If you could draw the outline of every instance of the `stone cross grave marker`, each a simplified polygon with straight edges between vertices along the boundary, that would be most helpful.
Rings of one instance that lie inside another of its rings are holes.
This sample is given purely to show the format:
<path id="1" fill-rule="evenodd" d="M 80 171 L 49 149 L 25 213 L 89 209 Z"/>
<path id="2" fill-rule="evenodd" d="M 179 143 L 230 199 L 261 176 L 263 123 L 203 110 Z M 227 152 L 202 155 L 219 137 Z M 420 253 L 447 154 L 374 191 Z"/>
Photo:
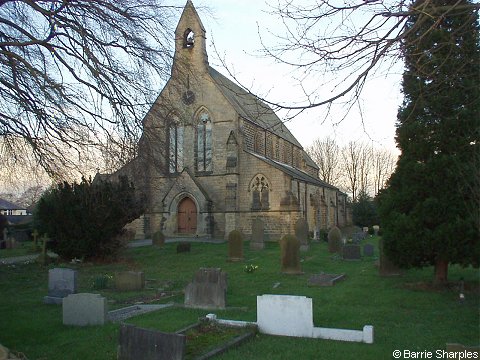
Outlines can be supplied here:
<path id="1" fill-rule="evenodd" d="M 219 268 L 200 268 L 195 275 L 192 283 L 188 284 L 185 290 L 185 306 L 194 308 L 209 309 L 224 309 L 226 306 L 227 274 Z"/>
<path id="2" fill-rule="evenodd" d="M 49 304 L 61 304 L 64 297 L 77 292 L 77 271 L 72 269 L 64 268 L 55 268 L 49 270 L 48 285 L 48 295 L 44 297 L 44 303 Z"/>

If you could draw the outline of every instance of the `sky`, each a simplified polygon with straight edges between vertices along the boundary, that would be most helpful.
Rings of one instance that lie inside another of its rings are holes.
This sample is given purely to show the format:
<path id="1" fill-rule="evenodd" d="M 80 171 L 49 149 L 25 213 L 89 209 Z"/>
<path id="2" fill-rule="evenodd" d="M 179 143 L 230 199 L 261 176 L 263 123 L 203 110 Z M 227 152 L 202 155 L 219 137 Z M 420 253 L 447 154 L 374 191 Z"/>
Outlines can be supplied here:
<path id="1" fill-rule="evenodd" d="M 242 84 L 262 96 L 266 96 L 268 100 L 287 102 L 292 99 L 300 98 L 302 94 L 298 86 L 293 85 L 292 68 L 275 63 L 272 59 L 259 57 L 259 51 L 262 47 L 259 32 L 276 31 L 283 26 L 277 17 L 269 13 L 277 0 L 246 0 L 240 1 L 218 0 L 192 0 L 207 32 L 207 50 L 210 64 L 228 77 L 228 73 L 223 67 L 217 54 L 224 58 L 229 69 Z M 287 122 L 286 125 L 303 146 L 307 147 L 316 139 L 331 136 L 341 145 L 351 141 L 364 141 L 380 148 L 386 148 L 398 154 L 394 140 L 396 116 L 398 108 L 402 100 L 400 89 L 401 74 L 404 68 L 399 63 L 395 68 L 389 69 L 390 76 L 379 75 L 367 83 L 360 100 L 362 117 L 358 108 L 352 109 L 347 117 L 340 124 L 341 112 L 333 111 L 327 116 L 324 109 L 313 109 Z M 187 1 L 175 0 L 175 5 L 183 6 Z M 284 119 L 284 114 L 277 112 L 280 118 Z M 268 44 L 276 45 L 272 41 Z M 202 8 L 207 6 L 209 10 Z"/>

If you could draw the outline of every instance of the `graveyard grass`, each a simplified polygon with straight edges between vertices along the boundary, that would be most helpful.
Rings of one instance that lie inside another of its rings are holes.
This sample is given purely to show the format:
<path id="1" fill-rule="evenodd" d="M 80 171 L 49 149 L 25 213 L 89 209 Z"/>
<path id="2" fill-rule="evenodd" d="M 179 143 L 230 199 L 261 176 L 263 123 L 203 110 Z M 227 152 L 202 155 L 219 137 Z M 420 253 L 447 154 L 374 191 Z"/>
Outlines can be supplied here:
<path id="1" fill-rule="evenodd" d="M 267 243 L 264 251 L 249 250 L 249 242 L 244 242 L 244 262 L 228 262 L 228 244 L 192 244 L 190 253 L 176 253 L 176 242 L 160 247 L 128 248 L 122 261 L 112 264 L 61 264 L 42 267 L 36 263 L 0 265 L 0 344 L 23 354 L 30 360 L 97 359 L 116 359 L 119 325 L 110 323 L 104 326 L 74 327 L 62 325 L 62 306 L 45 305 L 42 301 L 48 290 L 48 269 L 60 266 L 78 269 L 78 292 L 100 293 L 108 299 L 110 310 L 139 302 L 150 303 L 174 303 L 178 306 L 128 319 L 126 322 L 145 328 L 174 332 L 191 325 L 211 311 L 182 308 L 184 299 L 183 290 L 199 267 L 220 267 L 228 273 L 227 310 L 214 312 L 220 319 L 256 321 L 256 296 L 264 294 L 283 294 L 307 296 L 313 298 L 314 326 L 360 330 L 366 325 L 374 325 L 374 345 L 323 340 L 279 337 L 257 334 L 254 339 L 216 358 L 221 359 L 368 359 L 392 359 L 393 350 L 430 351 L 445 349 L 445 343 L 462 343 L 466 345 L 479 345 L 479 288 L 478 269 L 450 266 L 449 278 L 452 287 L 441 289 L 432 288 L 433 268 L 408 270 L 402 277 L 381 278 L 375 265 L 376 257 L 364 258 L 360 261 L 342 261 L 340 257 L 329 254 L 326 243 L 313 243 L 309 251 L 301 254 L 303 275 L 287 275 L 280 272 L 280 251 L 278 243 Z M 144 271 L 147 282 L 146 289 L 138 292 L 117 292 L 110 281 L 105 289 L 93 289 L 95 281 L 100 275 L 109 277 L 122 270 Z M 307 281 L 310 275 L 321 273 L 346 273 L 346 279 L 331 287 L 307 287 Z M 459 302 L 458 280 L 465 278 L 465 301 Z M 258 266 L 255 272 L 245 272 L 245 264 Z M 367 239 L 377 246 L 377 237 Z"/>

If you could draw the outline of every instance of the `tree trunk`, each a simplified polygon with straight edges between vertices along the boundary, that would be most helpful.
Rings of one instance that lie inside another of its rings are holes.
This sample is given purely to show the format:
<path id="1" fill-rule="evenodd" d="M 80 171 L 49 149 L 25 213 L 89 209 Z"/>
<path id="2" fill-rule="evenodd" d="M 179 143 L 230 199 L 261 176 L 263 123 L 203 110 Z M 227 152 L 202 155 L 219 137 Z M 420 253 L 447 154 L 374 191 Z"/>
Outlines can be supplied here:
<path id="1" fill-rule="evenodd" d="M 449 262 L 446 260 L 441 259 L 437 259 L 435 265 L 435 273 L 434 284 L 437 285 L 444 285 L 447 283 L 448 271 L 448 266 Z"/>

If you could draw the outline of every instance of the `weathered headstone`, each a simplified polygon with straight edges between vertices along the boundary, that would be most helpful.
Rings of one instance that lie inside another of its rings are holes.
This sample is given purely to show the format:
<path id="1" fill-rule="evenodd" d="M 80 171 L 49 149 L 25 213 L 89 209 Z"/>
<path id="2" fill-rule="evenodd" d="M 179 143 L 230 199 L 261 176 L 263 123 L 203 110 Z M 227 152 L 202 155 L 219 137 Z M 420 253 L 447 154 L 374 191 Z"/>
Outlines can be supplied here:
<path id="1" fill-rule="evenodd" d="M 238 230 L 234 230 L 229 233 L 228 238 L 228 260 L 233 262 L 242 261 L 244 260 L 243 253 L 243 234 Z"/>
<path id="2" fill-rule="evenodd" d="M 71 294 L 75 294 L 77 291 L 77 271 L 72 269 L 64 268 L 55 268 L 49 270 L 48 285 L 48 296 L 44 296 L 44 303 L 49 304 L 62 304 L 62 299 L 67 296 Z"/>
<path id="3" fill-rule="evenodd" d="M 334 226 L 329 230 L 328 235 L 328 249 L 329 253 L 341 253 L 342 247 L 343 246 L 342 241 L 342 235 L 341 231 L 338 227 Z"/>
<path id="4" fill-rule="evenodd" d="M 185 355 L 186 341 L 186 336 L 181 334 L 174 334 L 164 333 L 159 331 L 139 328 L 132 325 L 122 324 L 120 330 L 117 360 L 183 360 Z"/>
<path id="5" fill-rule="evenodd" d="M 156 231 L 152 236 L 152 245 L 161 247 L 164 246 L 165 242 L 165 238 L 164 234 L 160 231 Z"/>
<path id="6" fill-rule="evenodd" d="M 344 260 L 361 260 L 361 249 L 359 245 L 353 244 L 345 244 L 343 247 L 342 252 L 342 256 Z"/>
<path id="7" fill-rule="evenodd" d="M 402 275 L 402 270 L 391 261 L 385 254 L 383 250 L 383 242 L 381 239 L 379 242 L 379 272 L 380 276 L 395 276 Z"/>
<path id="8" fill-rule="evenodd" d="M 352 239 L 353 243 L 358 244 L 367 237 L 367 233 L 363 232 L 357 232 L 352 234 Z"/>
<path id="9" fill-rule="evenodd" d="M 364 233 L 368 233 L 369 229 L 368 227 L 363 227 L 362 229 Z"/>
<path id="10" fill-rule="evenodd" d="M 373 225 L 373 227 L 374 235 L 378 235 L 380 229 L 379 225 Z"/>
<path id="11" fill-rule="evenodd" d="M 281 240 L 281 269 L 282 273 L 289 274 L 304 274 L 301 270 L 300 259 L 300 243 L 298 239 L 293 235 L 284 235 Z"/>
<path id="12" fill-rule="evenodd" d="M 107 318 L 107 299 L 98 294 L 84 293 L 77 294 L 73 294 L 69 295 L 63 299 L 63 304 L 62 308 L 63 312 L 63 324 L 66 325 L 82 326 L 91 325 L 104 325 Z"/>
<path id="13" fill-rule="evenodd" d="M 308 225 L 307 221 L 303 218 L 299 218 L 296 223 L 295 226 L 295 235 L 300 242 L 300 251 L 308 251 L 310 247 L 309 244 L 309 232 Z"/>
<path id="14" fill-rule="evenodd" d="M 345 274 L 327 274 L 321 273 L 323 274 L 316 274 L 311 276 L 308 281 L 308 286 L 333 286 L 337 282 L 344 279 L 345 278 Z"/>
<path id="15" fill-rule="evenodd" d="M 363 254 L 365 257 L 369 257 L 374 256 L 374 245 L 370 244 L 365 244 L 363 247 Z"/>
<path id="16" fill-rule="evenodd" d="M 191 243 L 187 242 L 182 242 L 178 244 L 176 248 L 176 253 L 183 253 L 190 252 L 191 248 Z"/>
<path id="17" fill-rule="evenodd" d="M 144 272 L 128 271 L 122 271 L 124 272 L 119 272 L 115 274 L 115 289 L 122 291 L 133 291 L 140 290 L 144 289 L 145 285 L 145 279 Z"/>
<path id="18" fill-rule="evenodd" d="M 227 274 L 219 268 L 200 268 L 195 275 L 192 283 L 188 284 L 185 290 L 185 306 L 194 308 L 213 309 L 211 308 L 224 309 L 226 306 Z"/>
<path id="19" fill-rule="evenodd" d="M 255 250 L 263 250 L 265 245 L 264 242 L 264 222 L 260 219 L 254 219 L 252 222 L 252 238 L 250 244 L 250 249 Z"/>

